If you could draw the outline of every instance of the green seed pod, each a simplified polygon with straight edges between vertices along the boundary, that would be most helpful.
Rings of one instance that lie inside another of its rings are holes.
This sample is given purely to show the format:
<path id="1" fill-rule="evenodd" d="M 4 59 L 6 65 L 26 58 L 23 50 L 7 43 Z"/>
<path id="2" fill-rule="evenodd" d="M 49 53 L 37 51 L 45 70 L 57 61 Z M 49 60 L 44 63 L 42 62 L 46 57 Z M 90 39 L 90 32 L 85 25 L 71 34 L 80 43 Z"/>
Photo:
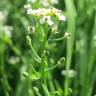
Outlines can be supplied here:
<path id="1" fill-rule="evenodd" d="M 33 87 L 33 88 L 36 93 L 40 91 L 39 90 L 37 87 Z"/>
<path id="2" fill-rule="evenodd" d="M 22 73 L 24 77 L 29 78 L 29 74 L 26 72 L 24 72 Z"/>
<path id="3" fill-rule="evenodd" d="M 26 41 L 28 45 L 31 45 L 31 39 L 27 34 L 26 39 Z"/>
<path id="4" fill-rule="evenodd" d="M 37 96 L 41 96 L 39 92 L 39 89 L 37 87 L 33 87 L 34 92 L 36 95 Z"/>

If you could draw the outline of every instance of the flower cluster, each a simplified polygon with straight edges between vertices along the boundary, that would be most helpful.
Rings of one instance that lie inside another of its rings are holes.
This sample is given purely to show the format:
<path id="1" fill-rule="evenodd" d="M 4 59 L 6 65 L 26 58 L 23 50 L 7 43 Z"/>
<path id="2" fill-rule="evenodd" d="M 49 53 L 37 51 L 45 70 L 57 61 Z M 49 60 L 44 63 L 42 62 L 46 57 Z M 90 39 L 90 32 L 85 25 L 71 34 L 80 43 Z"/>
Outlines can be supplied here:
<path id="1" fill-rule="evenodd" d="M 46 22 L 49 24 L 47 25 L 53 25 L 53 22 L 51 18 L 52 18 L 52 16 L 57 18 L 57 20 L 65 21 L 66 19 L 66 18 L 63 14 L 61 10 L 54 8 L 43 8 L 33 9 L 29 8 L 27 11 L 27 14 L 32 14 L 30 15 L 36 16 L 40 18 L 40 23 L 42 24 Z"/>

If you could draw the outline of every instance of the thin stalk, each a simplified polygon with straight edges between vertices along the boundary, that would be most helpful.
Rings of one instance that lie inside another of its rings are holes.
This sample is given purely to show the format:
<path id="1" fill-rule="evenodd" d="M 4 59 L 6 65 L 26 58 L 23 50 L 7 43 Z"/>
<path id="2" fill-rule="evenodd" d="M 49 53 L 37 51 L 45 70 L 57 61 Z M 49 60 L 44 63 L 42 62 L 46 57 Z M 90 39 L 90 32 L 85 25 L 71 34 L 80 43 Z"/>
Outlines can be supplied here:
<path id="1" fill-rule="evenodd" d="M 64 36 L 56 39 L 50 39 L 47 41 L 51 42 L 55 42 L 59 41 L 64 40 L 65 37 Z"/>
<path id="2" fill-rule="evenodd" d="M 44 92 L 45 96 L 51 96 L 46 86 L 44 85 L 42 85 Z"/>
<path id="3" fill-rule="evenodd" d="M 40 64 L 41 60 L 41 59 L 36 52 L 33 47 L 31 43 L 30 47 L 32 51 L 32 52 L 36 58 L 36 59 Z"/>
<path id="4" fill-rule="evenodd" d="M 51 67 L 46 69 L 45 71 L 50 71 L 58 67 L 58 64 L 55 65 Z"/>
<path id="5" fill-rule="evenodd" d="M 67 42 L 67 51 L 66 64 L 66 71 L 68 75 L 68 70 L 70 69 L 72 56 L 74 42 L 75 34 L 75 18 L 76 14 L 75 11 L 74 4 L 73 0 L 65 0 L 66 7 L 67 13 L 68 19 L 67 17 L 68 27 L 67 32 L 71 33 L 71 35 Z M 69 85 L 69 79 L 67 74 L 66 76 L 64 86 L 65 86 L 64 91 L 64 96 L 67 96 L 68 95 Z"/>

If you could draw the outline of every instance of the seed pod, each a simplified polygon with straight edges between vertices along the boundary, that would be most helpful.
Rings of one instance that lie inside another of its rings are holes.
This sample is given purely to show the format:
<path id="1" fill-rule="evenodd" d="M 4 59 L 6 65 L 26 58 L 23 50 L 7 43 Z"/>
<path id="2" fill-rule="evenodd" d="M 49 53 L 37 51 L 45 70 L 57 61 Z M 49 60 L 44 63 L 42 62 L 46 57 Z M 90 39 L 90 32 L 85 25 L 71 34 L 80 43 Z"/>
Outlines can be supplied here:
<path id="1" fill-rule="evenodd" d="M 22 73 L 24 77 L 28 78 L 29 76 L 30 75 L 26 72 L 24 72 Z"/>
<path id="2" fill-rule="evenodd" d="M 28 45 L 31 45 L 31 39 L 27 34 L 26 39 L 26 41 Z"/>

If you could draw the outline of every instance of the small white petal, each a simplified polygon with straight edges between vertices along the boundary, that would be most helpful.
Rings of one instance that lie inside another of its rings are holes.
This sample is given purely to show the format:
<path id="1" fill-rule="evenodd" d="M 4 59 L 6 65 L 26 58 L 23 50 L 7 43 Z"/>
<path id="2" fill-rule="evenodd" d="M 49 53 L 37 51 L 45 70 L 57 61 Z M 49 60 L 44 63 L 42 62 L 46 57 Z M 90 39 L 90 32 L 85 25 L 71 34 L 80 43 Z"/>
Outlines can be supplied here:
<path id="1" fill-rule="evenodd" d="M 42 18 L 41 20 L 40 18 L 40 24 L 44 24 L 45 22 L 46 21 Z"/>
<path id="2" fill-rule="evenodd" d="M 50 24 L 50 26 L 54 24 L 52 20 L 48 20 L 47 22 L 49 26 Z"/>
<path id="3" fill-rule="evenodd" d="M 27 13 L 28 14 L 32 14 L 33 12 L 34 11 L 30 8 L 28 8 Z"/>
<path id="4" fill-rule="evenodd" d="M 58 16 L 59 20 L 66 21 L 66 17 L 62 15 L 60 15 Z"/>

